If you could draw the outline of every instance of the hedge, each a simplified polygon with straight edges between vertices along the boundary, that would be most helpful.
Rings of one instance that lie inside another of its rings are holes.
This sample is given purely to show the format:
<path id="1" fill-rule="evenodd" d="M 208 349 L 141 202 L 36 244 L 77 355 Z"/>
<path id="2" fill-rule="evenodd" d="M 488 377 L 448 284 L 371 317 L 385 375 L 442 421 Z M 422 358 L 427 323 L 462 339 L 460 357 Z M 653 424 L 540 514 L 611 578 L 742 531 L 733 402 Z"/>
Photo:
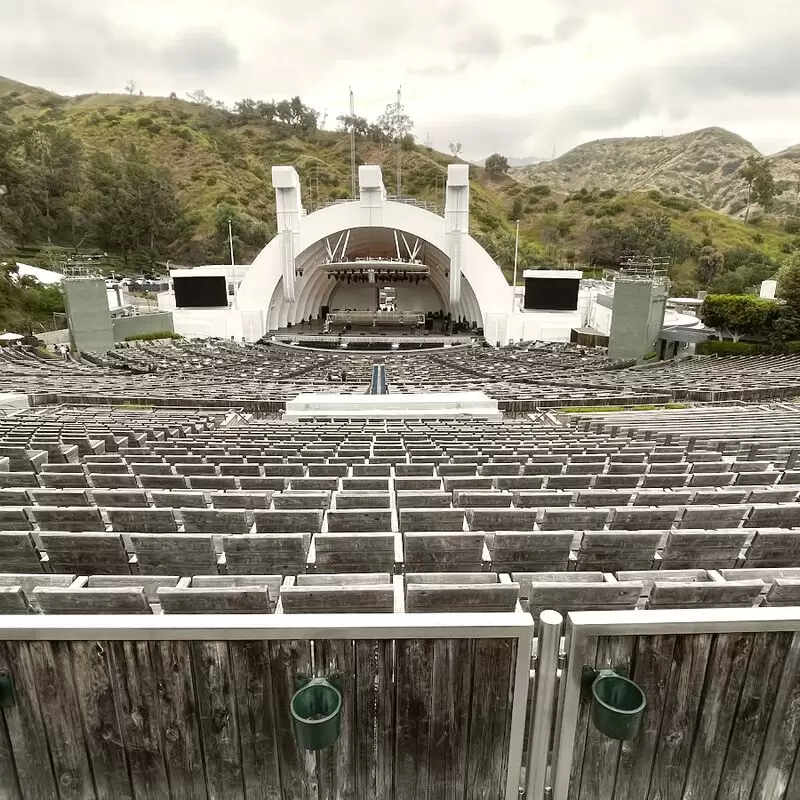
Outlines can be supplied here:
<path id="1" fill-rule="evenodd" d="M 177 339 L 184 338 L 179 334 L 169 331 L 158 331 L 156 332 L 146 333 L 125 337 L 125 341 L 137 341 L 135 340 L 146 341 L 164 339 Z"/>
<path id="2" fill-rule="evenodd" d="M 701 355 L 750 355 L 784 353 L 800 353 L 800 342 L 796 341 L 783 344 L 756 343 L 750 342 L 739 342 L 711 340 L 696 344 L 696 354 Z"/>
<path id="3" fill-rule="evenodd" d="M 766 344 L 739 341 L 739 342 L 728 341 L 708 340 L 710 341 L 701 342 L 696 345 L 696 353 L 700 355 L 753 355 L 770 352 L 771 348 Z"/>

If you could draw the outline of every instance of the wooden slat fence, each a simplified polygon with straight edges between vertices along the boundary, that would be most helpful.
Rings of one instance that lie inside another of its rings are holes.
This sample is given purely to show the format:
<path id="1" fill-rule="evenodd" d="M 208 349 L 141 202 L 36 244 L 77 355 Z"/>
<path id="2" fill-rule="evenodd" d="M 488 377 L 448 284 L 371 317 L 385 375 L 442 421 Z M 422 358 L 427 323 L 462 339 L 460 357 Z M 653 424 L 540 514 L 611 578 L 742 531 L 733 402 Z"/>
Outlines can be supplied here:
<path id="1" fill-rule="evenodd" d="M 800 798 L 800 634 L 800 618 L 790 630 L 758 630 L 755 624 L 743 625 L 740 631 L 715 632 L 699 623 L 695 632 L 620 635 L 618 623 L 614 635 L 598 635 L 599 625 L 572 645 L 565 692 L 580 698 L 571 729 L 562 731 L 561 748 L 566 740 L 574 743 L 567 781 L 555 787 L 554 800 L 778 800 Z M 648 703 L 638 736 L 622 744 L 599 733 L 590 722 L 591 699 L 577 692 L 577 675 L 583 665 L 615 669 L 641 685 Z M 610 623 L 625 612 L 606 615 Z M 744 616 L 756 614 L 765 612 L 755 608 Z M 578 618 L 599 615 L 577 614 Z"/>
<path id="2" fill-rule="evenodd" d="M 511 722 L 518 640 L 513 638 L 461 639 L 316 639 L 201 641 L 7 641 L 0 643 L 0 668 L 13 676 L 16 703 L 0 711 L 0 799 L 9 800 L 161 799 L 258 800 L 454 800 L 507 798 Z M 344 698 L 340 737 L 331 749 L 314 754 L 297 747 L 288 706 L 299 676 L 342 674 Z"/>

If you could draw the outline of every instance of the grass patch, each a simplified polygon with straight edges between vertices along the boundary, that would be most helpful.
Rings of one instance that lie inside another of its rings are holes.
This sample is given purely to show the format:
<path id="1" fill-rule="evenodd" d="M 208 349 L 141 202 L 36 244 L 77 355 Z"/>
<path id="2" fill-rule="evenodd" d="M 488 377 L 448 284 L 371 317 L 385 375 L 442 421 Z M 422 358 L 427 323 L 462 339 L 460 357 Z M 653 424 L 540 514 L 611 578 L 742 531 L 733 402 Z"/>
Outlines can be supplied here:
<path id="1" fill-rule="evenodd" d="M 668 409 L 684 409 L 690 407 L 688 404 L 675 402 L 662 405 L 645 404 L 630 406 L 589 406 L 567 407 L 557 409 L 561 413 L 579 414 L 588 413 L 603 413 L 629 411 L 648 411 Z"/>

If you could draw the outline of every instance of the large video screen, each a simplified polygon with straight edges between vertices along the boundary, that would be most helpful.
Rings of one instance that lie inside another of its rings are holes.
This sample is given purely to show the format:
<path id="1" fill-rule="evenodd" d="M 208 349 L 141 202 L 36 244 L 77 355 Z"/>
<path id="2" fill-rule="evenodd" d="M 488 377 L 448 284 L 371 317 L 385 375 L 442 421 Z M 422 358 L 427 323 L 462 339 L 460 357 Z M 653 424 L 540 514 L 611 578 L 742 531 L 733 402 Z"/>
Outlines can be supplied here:
<path id="1" fill-rule="evenodd" d="M 194 276 L 192 277 L 177 277 L 173 279 L 175 298 L 177 308 L 228 306 L 227 284 L 225 276 Z"/>
<path id="2" fill-rule="evenodd" d="M 577 310 L 580 280 L 576 278 L 525 278 L 524 309 L 529 310 L 557 310 L 572 311 Z"/>

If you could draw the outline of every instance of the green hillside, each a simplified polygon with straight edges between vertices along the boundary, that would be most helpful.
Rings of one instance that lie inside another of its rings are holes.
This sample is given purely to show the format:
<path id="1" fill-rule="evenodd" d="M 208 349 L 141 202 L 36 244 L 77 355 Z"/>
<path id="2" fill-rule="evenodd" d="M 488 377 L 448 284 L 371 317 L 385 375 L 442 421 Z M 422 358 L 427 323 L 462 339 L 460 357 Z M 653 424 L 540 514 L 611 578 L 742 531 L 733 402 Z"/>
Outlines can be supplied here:
<path id="1" fill-rule="evenodd" d="M 302 181 L 304 205 L 309 209 L 350 195 L 349 136 L 317 127 L 317 114 L 298 99 L 267 104 L 249 102 L 231 110 L 202 97 L 201 102 L 121 94 L 66 97 L 0 77 L 0 187 L 0 262 L 18 258 L 47 266 L 74 249 L 108 252 L 107 267 L 135 273 L 171 259 L 183 265 L 227 261 L 227 219 L 232 217 L 237 258 L 250 261 L 274 233 L 274 197 L 269 174 L 274 164 L 295 164 Z M 683 292 L 696 289 L 695 266 L 704 244 L 722 251 L 736 276 L 721 276 L 745 289 L 764 273 L 772 274 L 786 254 L 800 247 L 797 231 L 785 224 L 757 214 L 748 225 L 672 193 L 595 190 L 590 172 L 571 195 L 543 183 L 522 183 L 509 176 L 489 176 L 483 168 L 472 167 L 471 230 L 510 276 L 514 241 L 514 219 L 521 218 L 520 266 L 578 263 L 598 268 L 615 266 L 623 253 L 632 250 L 672 256 L 675 276 Z M 403 193 L 442 208 L 447 165 L 455 159 L 408 140 L 403 147 Z M 375 124 L 358 131 L 358 163 L 381 163 L 388 193 L 395 194 L 396 150 Z M 0 328 L 8 324 L 0 295 Z"/>

